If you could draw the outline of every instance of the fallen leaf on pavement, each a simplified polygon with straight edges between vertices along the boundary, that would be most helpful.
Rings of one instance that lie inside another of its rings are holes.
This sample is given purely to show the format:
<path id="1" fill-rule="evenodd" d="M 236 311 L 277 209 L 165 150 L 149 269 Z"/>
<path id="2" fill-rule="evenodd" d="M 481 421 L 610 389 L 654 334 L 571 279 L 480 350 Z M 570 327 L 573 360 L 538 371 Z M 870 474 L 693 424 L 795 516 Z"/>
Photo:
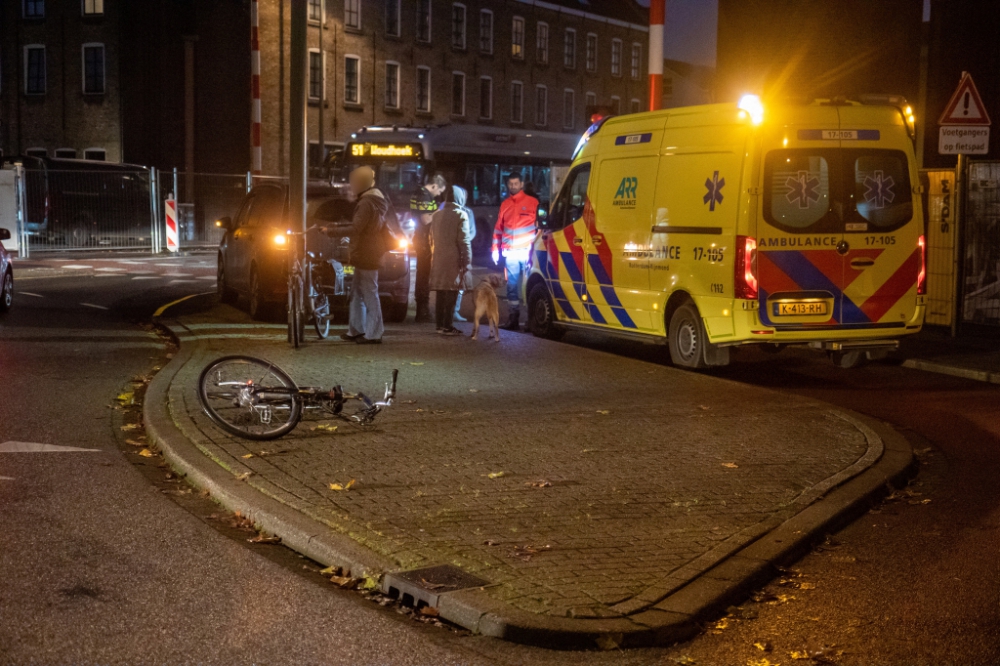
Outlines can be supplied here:
<path id="1" fill-rule="evenodd" d="M 281 537 L 277 536 L 266 536 L 262 534 L 255 537 L 248 539 L 247 541 L 254 544 L 277 544 L 281 543 Z"/>
<path id="2" fill-rule="evenodd" d="M 334 432 L 338 430 L 338 426 L 329 424 L 324 424 L 322 423 L 317 425 L 312 428 L 313 431 L 320 430 Z"/>
<path id="3" fill-rule="evenodd" d="M 594 639 L 599 649 L 606 650 L 613 650 L 620 647 L 621 639 L 621 635 L 611 634 L 603 634 Z"/>
<path id="4" fill-rule="evenodd" d="M 798 588 L 804 590 L 811 590 L 816 589 L 816 584 L 809 582 L 803 582 L 798 585 Z"/>
<path id="5" fill-rule="evenodd" d="M 491 540 L 487 540 L 483 542 L 483 545 L 490 546 L 494 546 L 498 545 L 498 542 Z"/>
<path id="6" fill-rule="evenodd" d="M 691 656 L 683 655 L 673 660 L 673 661 L 680 666 L 693 666 L 698 663 Z"/>
<path id="7" fill-rule="evenodd" d="M 330 582 L 343 589 L 355 589 L 360 581 L 350 577 L 340 576 L 330 576 Z"/>
<path id="8" fill-rule="evenodd" d="M 437 608 L 428 606 L 424 606 L 419 611 L 421 615 L 429 617 L 439 617 L 440 614 Z"/>
<path id="9" fill-rule="evenodd" d="M 421 408 L 418 408 L 414 411 L 417 412 L 423 412 L 425 411 Z"/>
<path id="10" fill-rule="evenodd" d="M 540 480 L 532 482 L 527 482 L 525 485 L 536 488 L 542 488 L 551 487 L 552 483 L 548 481 L 543 479 L 544 480 Z"/>
<path id="11" fill-rule="evenodd" d="M 134 401 L 134 392 L 128 391 L 129 392 L 124 392 L 118 395 L 117 398 L 118 401 L 123 403 L 130 404 Z"/>
<path id="12" fill-rule="evenodd" d="M 729 618 L 722 618 L 716 622 L 713 629 L 719 630 L 723 630 L 729 627 Z"/>
<path id="13" fill-rule="evenodd" d="M 423 366 L 424 364 L 424 362 L 410 362 L 410 365 L 413 366 Z"/>
<path id="14" fill-rule="evenodd" d="M 145 446 L 144 444 L 136 440 L 132 439 L 126 439 L 126 444 L 133 446 L 140 447 Z"/>
<path id="15" fill-rule="evenodd" d="M 413 399 L 409 400 L 400 401 L 401 403 L 402 404 L 415 404 L 417 401 Z"/>
<path id="16" fill-rule="evenodd" d="M 760 659 L 751 659 L 747 662 L 747 666 L 780 666 L 780 663 L 776 663 L 772 662 L 766 658 L 762 658 Z"/>
<path id="17" fill-rule="evenodd" d="M 811 659 L 811 656 L 808 651 L 802 650 L 804 651 L 790 651 L 790 657 L 794 660 L 802 660 Z"/>
<path id="18" fill-rule="evenodd" d="M 131 424 L 126 424 L 121 426 L 121 430 L 124 431 L 131 431 L 140 428 L 140 425 L 136 423 L 129 423 Z"/>
<path id="19" fill-rule="evenodd" d="M 340 575 L 342 570 L 341 571 L 341 567 L 334 566 L 330 566 L 323 569 L 319 572 L 322 575 Z"/>
<path id="20" fill-rule="evenodd" d="M 609 410 L 597 410 L 597 413 L 603 415 L 607 415 L 611 413 L 611 411 Z"/>
<path id="21" fill-rule="evenodd" d="M 703 405 L 699 405 L 699 409 L 706 411 L 710 410 L 710 407 L 708 406 Z"/>
<path id="22" fill-rule="evenodd" d="M 139 455 L 145 457 L 150 458 L 155 456 L 155 454 L 147 448 L 143 448 L 140 452 L 139 450 Z"/>
<path id="23" fill-rule="evenodd" d="M 531 560 L 532 556 L 541 552 L 551 549 L 551 546 L 547 545 L 545 546 L 535 547 L 528 545 L 516 546 L 514 548 L 513 555 L 521 559 L 526 562 Z"/>
<path id="24" fill-rule="evenodd" d="M 329 490 L 340 491 L 348 491 L 353 488 L 356 482 L 355 479 L 351 479 L 347 484 L 335 483 L 329 483 Z"/>
<path id="25" fill-rule="evenodd" d="M 501 471 L 497 472 L 495 472 L 487 474 L 487 477 L 491 479 L 495 479 L 503 477 L 505 474 L 505 472 Z"/>
<path id="26" fill-rule="evenodd" d="M 252 474 L 252 472 L 246 472 L 236 477 L 237 481 L 246 481 Z"/>
<path id="27" fill-rule="evenodd" d="M 765 652 L 771 652 L 773 649 L 773 645 L 768 641 L 764 641 L 762 642 L 755 642 L 754 645 L 758 650 Z"/>
<path id="28" fill-rule="evenodd" d="M 469 392 L 472 393 L 478 393 L 479 391 L 479 389 L 469 389 Z"/>
<path id="29" fill-rule="evenodd" d="M 242 455 L 241 458 L 246 459 L 253 458 L 255 454 L 249 453 Z"/>
<path id="30" fill-rule="evenodd" d="M 722 463 L 723 468 L 724 467 L 733 469 L 738 468 L 737 464 L 730 462 L 726 462 L 728 463 Z"/>

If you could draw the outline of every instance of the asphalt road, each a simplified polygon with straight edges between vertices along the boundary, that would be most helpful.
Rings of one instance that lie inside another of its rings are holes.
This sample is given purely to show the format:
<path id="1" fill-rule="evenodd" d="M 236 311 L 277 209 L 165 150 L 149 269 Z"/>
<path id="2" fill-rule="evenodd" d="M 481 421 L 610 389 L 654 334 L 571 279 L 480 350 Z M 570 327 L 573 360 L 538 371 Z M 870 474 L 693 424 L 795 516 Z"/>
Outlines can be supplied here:
<path id="1" fill-rule="evenodd" d="M 714 374 L 734 380 L 735 392 L 765 386 L 808 395 L 900 425 L 919 451 L 922 465 L 913 485 L 838 534 L 750 603 L 693 641 L 667 649 L 604 653 L 565 653 L 526 648 L 419 623 L 327 584 L 284 548 L 248 545 L 245 533 L 208 518 L 209 508 L 166 479 L 166 471 L 121 443 L 122 411 L 107 408 L 132 380 L 164 362 L 167 349 L 141 325 L 158 305 L 213 286 L 119 276 L 52 278 L 20 281 L 14 311 L 0 319 L 0 442 L 38 443 L 97 450 L 0 454 L 0 663 L 148 663 L 545 664 L 744 664 L 765 658 L 772 664 L 793 663 L 791 653 L 832 648 L 824 654 L 839 664 L 994 664 L 1000 662 L 1000 483 L 1000 388 L 886 365 L 843 371 L 813 353 L 789 351 L 775 357 L 752 351 L 739 354 L 734 365 Z M 567 335 L 566 342 L 662 362 L 662 349 Z"/>

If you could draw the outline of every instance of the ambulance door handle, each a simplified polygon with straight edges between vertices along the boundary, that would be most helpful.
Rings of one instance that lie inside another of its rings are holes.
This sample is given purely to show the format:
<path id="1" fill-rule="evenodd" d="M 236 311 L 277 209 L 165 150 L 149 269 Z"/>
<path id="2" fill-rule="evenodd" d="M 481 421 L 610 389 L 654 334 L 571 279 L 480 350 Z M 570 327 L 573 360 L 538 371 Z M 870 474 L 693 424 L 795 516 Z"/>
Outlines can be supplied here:
<path id="1" fill-rule="evenodd" d="M 603 243 L 604 237 L 601 235 L 596 235 L 592 236 L 593 245 L 599 245 Z"/>
<path id="2" fill-rule="evenodd" d="M 582 237 L 575 237 L 573 240 L 573 244 L 578 246 L 582 246 L 584 242 Z"/>

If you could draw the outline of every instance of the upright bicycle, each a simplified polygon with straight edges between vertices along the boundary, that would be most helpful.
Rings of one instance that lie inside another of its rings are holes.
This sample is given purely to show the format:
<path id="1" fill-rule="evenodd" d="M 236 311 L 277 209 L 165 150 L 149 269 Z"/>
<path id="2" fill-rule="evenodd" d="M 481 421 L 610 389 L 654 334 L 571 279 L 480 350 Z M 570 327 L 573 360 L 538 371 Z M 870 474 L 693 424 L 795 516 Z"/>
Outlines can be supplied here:
<path id="1" fill-rule="evenodd" d="M 305 340 L 305 324 L 311 322 L 319 338 L 324 339 L 328 337 L 332 315 L 330 297 L 344 294 L 344 265 L 331 260 L 334 265 L 327 271 L 322 270 L 324 263 L 318 260 L 317 255 L 305 247 L 300 257 L 296 259 L 297 252 L 289 252 L 287 313 L 288 317 L 288 341 L 297 349 Z M 299 241 L 300 247 L 306 245 L 300 241 L 306 233 L 287 231 L 287 235 Z M 333 276 L 332 284 L 324 277 Z"/>
<path id="2" fill-rule="evenodd" d="M 381 401 L 373 401 L 362 393 L 348 393 L 338 384 L 329 389 L 297 386 L 288 374 L 269 361 L 251 356 L 234 355 L 219 358 L 207 365 L 199 377 L 198 394 L 202 407 L 211 420 L 227 433 L 249 440 L 268 440 L 278 438 L 290 432 L 299 422 L 304 410 L 320 410 L 332 417 L 360 426 L 370 426 L 384 409 L 392 405 L 395 398 L 398 370 L 393 370 L 391 381 L 386 383 L 384 396 Z M 346 404 L 353 401 L 360 402 L 360 407 L 352 413 L 345 413 Z"/>

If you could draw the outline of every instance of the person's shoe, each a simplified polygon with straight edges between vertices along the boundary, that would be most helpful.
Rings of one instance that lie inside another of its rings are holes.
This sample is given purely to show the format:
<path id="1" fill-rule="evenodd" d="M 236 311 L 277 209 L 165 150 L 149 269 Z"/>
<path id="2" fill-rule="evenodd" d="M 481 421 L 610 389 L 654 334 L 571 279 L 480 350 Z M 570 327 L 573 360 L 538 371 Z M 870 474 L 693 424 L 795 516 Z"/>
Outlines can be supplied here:
<path id="1" fill-rule="evenodd" d="M 363 338 L 363 334 L 351 335 L 346 332 L 339 336 L 342 340 L 350 342 L 355 342 L 362 338 Z"/>
<path id="2" fill-rule="evenodd" d="M 363 337 L 365 336 L 360 336 L 354 341 L 358 344 L 382 344 L 382 338 L 374 339 L 370 339 Z"/>
<path id="3" fill-rule="evenodd" d="M 442 327 L 438 327 L 436 330 L 436 333 L 440 334 L 444 332 L 446 330 Z"/>
<path id="4" fill-rule="evenodd" d="M 519 311 L 511 312 L 507 322 L 503 325 L 498 327 L 504 330 L 515 331 L 520 331 L 519 318 L 520 318 Z"/>
<path id="5" fill-rule="evenodd" d="M 428 304 L 424 303 L 418 303 L 415 316 L 414 323 L 429 323 L 433 321 Z"/>
<path id="6" fill-rule="evenodd" d="M 447 336 L 451 337 L 458 336 L 463 336 L 463 332 L 453 327 L 451 328 L 442 329 L 440 332 L 443 336 Z"/>

